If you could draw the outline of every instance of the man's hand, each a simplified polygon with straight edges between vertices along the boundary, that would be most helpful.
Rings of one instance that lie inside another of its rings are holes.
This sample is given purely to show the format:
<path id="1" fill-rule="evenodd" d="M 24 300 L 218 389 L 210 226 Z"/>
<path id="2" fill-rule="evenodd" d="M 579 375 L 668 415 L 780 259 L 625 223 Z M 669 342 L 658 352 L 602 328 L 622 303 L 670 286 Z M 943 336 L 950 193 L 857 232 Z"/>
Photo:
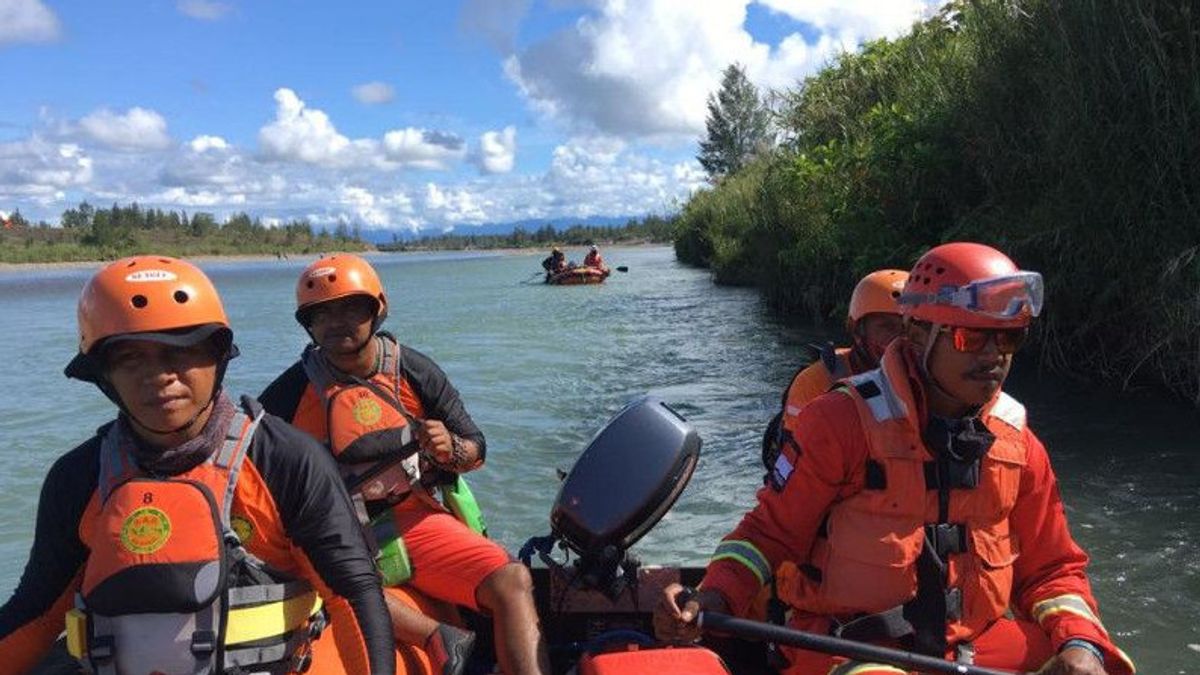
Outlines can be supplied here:
<path id="1" fill-rule="evenodd" d="M 1080 647 L 1069 647 L 1061 652 L 1038 672 L 1038 675 L 1108 675 L 1102 662 L 1090 650 Z"/>
<path id="2" fill-rule="evenodd" d="M 661 641 L 694 642 L 700 638 L 701 630 L 696 620 L 701 611 L 715 611 L 725 613 L 728 609 L 722 596 L 714 591 L 702 590 L 689 600 L 680 608 L 678 604 L 678 598 L 685 590 L 683 586 L 675 582 L 665 588 L 653 616 L 653 622 L 656 635 Z"/>
<path id="3" fill-rule="evenodd" d="M 418 443 L 423 453 L 439 466 L 449 466 L 453 464 L 453 437 L 442 421 L 426 419 L 419 424 L 416 430 Z"/>

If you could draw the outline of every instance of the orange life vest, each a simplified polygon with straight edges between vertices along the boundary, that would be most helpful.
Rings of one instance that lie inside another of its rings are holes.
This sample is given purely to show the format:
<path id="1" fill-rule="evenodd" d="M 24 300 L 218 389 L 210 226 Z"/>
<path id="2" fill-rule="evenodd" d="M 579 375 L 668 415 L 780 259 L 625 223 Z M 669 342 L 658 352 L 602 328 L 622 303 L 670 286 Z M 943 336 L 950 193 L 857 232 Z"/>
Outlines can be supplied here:
<path id="1" fill-rule="evenodd" d="M 99 675 L 134 673 L 221 673 L 239 669 L 278 673 L 304 670 L 309 644 L 324 626 L 320 599 L 309 584 L 271 572 L 243 548 L 230 515 L 239 473 L 263 411 L 256 409 L 253 418 L 241 409 L 233 418 L 221 447 L 201 464 L 180 475 L 165 478 L 149 477 L 139 470 L 114 423 L 101 443 L 98 490 L 99 514 L 92 527 L 81 529 L 81 538 L 89 551 L 76 608 L 67 614 L 68 650 Z"/>
<path id="2" fill-rule="evenodd" d="M 419 402 L 401 371 L 399 345 L 389 334 L 380 332 L 381 366 L 370 379 L 346 378 L 333 372 L 317 347 L 311 345 L 304 350 L 301 361 L 311 386 L 320 398 L 325 413 L 326 443 L 335 458 L 352 494 L 368 502 L 381 501 L 396 503 L 406 497 L 420 480 L 421 468 L 415 433 L 416 417 L 424 413 L 419 409 L 413 415 L 404 403 L 404 399 Z"/>
<path id="3" fill-rule="evenodd" d="M 827 343 L 818 350 L 815 360 L 796 372 L 783 394 L 779 411 L 769 422 L 763 434 L 761 457 L 765 469 L 764 484 L 783 485 L 780 470 L 790 470 L 791 459 L 784 457 L 783 466 L 779 466 L 782 448 L 795 444 L 796 424 L 801 410 L 813 399 L 829 390 L 835 382 L 853 375 L 849 355 L 851 350 L 847 348 L 834 348 L 833 343 Z"/>
<path id="4" fill-rule="evenodd" d="M 1023 439 L 1025 408 L 1003 392 L 985 408 L 980 420 L 995 439 L 978 463 L 978 482 L 974 487 L 949 489 L 948 522 L 939 524 L 939 491 L 927 485 L 927 464 L 934 459 L 922 439 L 920 422 L 904 358 L 892 350 L 878 369 L 851 378 L 838 390 L 853 398 L 869 445 L 866 487 L 834 505 L 827 516 L 824 535 L 817 538 L 810 555 L 808 573 L 791 566 L 779 578 L 779 596 L 798 610 L 814 614 L 848 617 L 891 610 L 913 599 L 917 592 L 917 561 L 927 543 L 945 553 L 947 599 L 946 638 L 951 644 L 971 639 L 1008 609 L 1013 577 L 1013 562 L 1020 553 L 1007 519 L 1017 499 L 1027 449 Z M 951 532 L 959 541 L 932 541 Z"/>

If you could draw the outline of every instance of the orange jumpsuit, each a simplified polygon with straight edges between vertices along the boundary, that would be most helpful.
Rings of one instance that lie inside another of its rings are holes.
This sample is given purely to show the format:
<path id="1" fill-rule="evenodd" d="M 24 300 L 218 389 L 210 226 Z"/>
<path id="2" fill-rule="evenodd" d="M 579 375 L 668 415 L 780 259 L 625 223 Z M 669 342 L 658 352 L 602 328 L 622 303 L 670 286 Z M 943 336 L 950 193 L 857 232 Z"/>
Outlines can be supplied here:
<path id="1" fill-rule="evenodd" d="M 966 642 L 973 645 L 977 665 L 1035 671 L 1068 639 L 1081 638 L 1093 643 L 1105 653 L 1108 672 L 1123 675 L 1135 672 L 1132 664 L 1110 639 L 1099 618 L 1086 574 L 1087 556 L 1070 536 L 1054 476 L 1044 447 L 1026 425 L 1021 407 L 1020 425 L 1011 430 L 1011 444 L 1023 451 L 1016 485 L 1011 485 L 1014 499 L 1003 528 L 1011 535 L 1006 557 L 976 550 L 976 542 L 950 562 L 960 581 L 981 563 L 978 556 L 986 553 L 994 564 L 1011 565 L 1011 585 L 993 591 L 1003 597 L 987 599 L 999 615 L 1010 605 L 1018 619 L 999 618 L 974 634 L 962 634 L 963 625 L 947 620 L 947 642 L 952 651 Z M 788 562 L 794 571 L 813 567 L 829 517 L 866 490 L 874 419 L 864 419 L 862 402 L 840 390 L 819 396 L 801 411 L 795 427 L 796 445 L 783 447 L 784 461 L 776 481 L 758 491 L 758 504 L 719 545 L 702 585 L 721 594 L 734 614 L 744 615 L 773 571 Z M 896 340 L 884 356 L 882 367 L 896 382 L 904 414 L 891 423 L 906 426 L 916 440 L 928 422 L 915 356 L 906 340 Z M 789 626 L 825 634 L 835 623 L 884 609 L 839 604 L 836 597 L 824 597 L 830 606 L 840 606 L 842 612 L 792 611 Z M 837 663 L 832 657 L 785 648 L 794 673 L 826 673 Z M 927 491 L 926 523 L 938 523 L 938 491 Z M 881 541 L 850 542 L 846 549 L 878 550 Z M 983 600 L 967 597 L 963 606 L 978 607 Z M 916 567 L 913 559 L 898 557 L 900 566 Z M 922 447 L 926 461 L 933 456 L 927 447 Z M 852 532 L 840 535 L 843 541 L 855 538 Z"/>

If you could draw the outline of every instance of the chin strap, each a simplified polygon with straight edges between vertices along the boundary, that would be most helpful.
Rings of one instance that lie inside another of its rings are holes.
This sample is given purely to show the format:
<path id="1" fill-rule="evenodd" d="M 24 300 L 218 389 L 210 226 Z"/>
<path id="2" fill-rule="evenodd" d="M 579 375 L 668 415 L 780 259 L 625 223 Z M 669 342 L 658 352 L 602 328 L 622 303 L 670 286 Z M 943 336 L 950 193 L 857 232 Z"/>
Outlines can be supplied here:
<path id="1" fill-rule="evenodd" d="M 929 366 L 929 362 L 931 358 L 932 352 L 942 325 L 942 323 L 931 323 L 930 332 L 930 339 L 926 342 L 920 363 L 921 370 L 927 382 L 942 395 L 950 399 L 955 399 L 955 397 L 938 383 Z"/>

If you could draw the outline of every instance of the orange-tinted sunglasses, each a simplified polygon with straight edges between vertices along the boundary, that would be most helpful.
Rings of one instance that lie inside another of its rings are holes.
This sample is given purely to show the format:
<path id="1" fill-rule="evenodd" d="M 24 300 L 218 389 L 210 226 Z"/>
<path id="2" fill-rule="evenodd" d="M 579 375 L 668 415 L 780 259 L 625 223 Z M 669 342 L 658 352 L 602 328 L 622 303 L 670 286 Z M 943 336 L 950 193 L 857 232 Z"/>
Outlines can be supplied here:
<path id="1" fill-rule="evenodd" d="M 956 351 L 964 353 L 973 353 L 981 351 L 987 346 L 988 342 L 994 339 L 997 350 L 1000 354 L 1009 355 L 1019 350 L 1026 340 L 1028 333 L 1028 329 L 1024 327 L 1007 329 L 987 329 L 949 326 L 941 326 L 939 332 L 950 333 L 951 343 Z"/>

